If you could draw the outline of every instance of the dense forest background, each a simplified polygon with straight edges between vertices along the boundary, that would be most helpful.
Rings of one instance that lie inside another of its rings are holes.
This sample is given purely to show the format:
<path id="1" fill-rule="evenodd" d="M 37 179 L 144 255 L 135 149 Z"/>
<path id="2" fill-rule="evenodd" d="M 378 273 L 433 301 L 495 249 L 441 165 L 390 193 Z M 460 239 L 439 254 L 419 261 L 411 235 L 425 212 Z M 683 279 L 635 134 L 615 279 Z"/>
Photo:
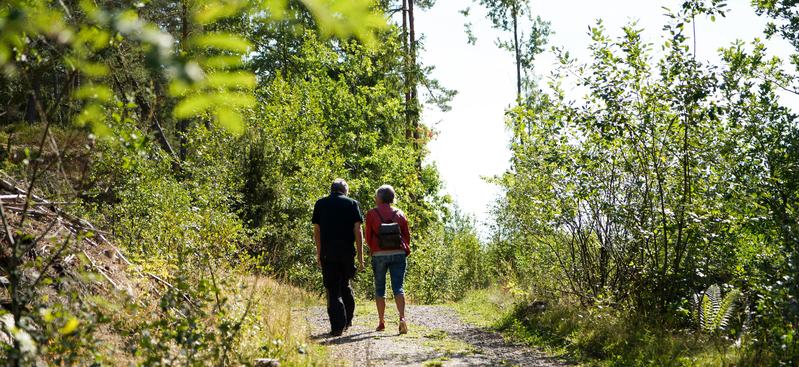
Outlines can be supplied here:
<path id="1" fill-rule="evenodd" d="M 436 166 L 427 159 L 427 144 L 437 133 L 421 122 L 424 105 L 444 109 L 456 93 L 432 78 L 432 68 L 417 61 L 423 48 L 413 24 L 434 1 L 311 0 L 78 1 L 11 0 L 0 5 L 0 157 L 2 161 L 2 245 L 0 268 L 4 360 L 10 365 L 55 364 L 230 365 L 251 364 L 255 357 L 274 357 L 290 365 L 321 364 L 325 356 L 295 330 L 290 309 L 322 292 L 311 239 L 310 210 L 337 176 L 349 180 L 351 195 L 368 208 L 378 185 L 392 183 L 411 224 L 413 241 L 406 288 L 414 303 L 461 301 L 472 290 L 496 288 L 516 303 L 495 326 L 530 343 L 557 347 L 576 361 L 614 365 L 791 365 L 799 362 L 799 124 L 796 113 L 781 103 L 781 93 L 799 93 L 799 4 L 795 1 L 754 1 L 752 10 L 773 20 L 766 33 L 788 40 L 798 50 L 790 61 L 773 58 L 760 40 L 735 43 L 721 50 L 721 64 L 695 59 L 690 25 L 698 18 L 725 16 L 725 1 L 690 0 L 670 13 L 662 45 L 643 43 L 640 24 L 608 31 L 599 22 L 590 28 L 592 60 L 573 60 L 567 53 L 554 48 L 562 66 L 544 79 L 534 71 L 535 58 L 547 49 L 548 24 L 523 0 L 479 0 L 470 5 L 486 8 L 491 24 L 508 36 L 497 43 L 514 57 L 517 98 L 506 113 L 512 157 L 510 170 L 492 181 L 503 188 L 490 231 L 481 239 L 473 222 L 445 193 Z M 360 297 L 369 298 L 371 278 L 362 274 L 356 283 Z"/>

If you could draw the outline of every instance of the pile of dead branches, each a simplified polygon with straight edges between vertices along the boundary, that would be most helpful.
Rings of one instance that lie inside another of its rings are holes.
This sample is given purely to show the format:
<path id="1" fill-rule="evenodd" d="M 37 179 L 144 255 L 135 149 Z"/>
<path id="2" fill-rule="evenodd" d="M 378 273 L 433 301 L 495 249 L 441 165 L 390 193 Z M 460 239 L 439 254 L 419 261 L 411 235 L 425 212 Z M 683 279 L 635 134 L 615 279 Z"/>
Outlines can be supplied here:
<path id="1" fill-rule="evenodd" d="M 66 212 L 62 207 L 73 204 L 65 202 L 52 202 L 19 187 L 9 180 L 0 178 L 0 214 L 2 214 L 2 241 L 6 250 L 3 257 L 12 257 L 11 262 L 21 262 L 26 257 L 37 257 L 49 253 L 49 258 L 42 269 L 38 269 L 38 273 L 43 274 L 57 263 L 64 265 L 71 263 L 76 253 L 81 253 L 89 260 L 91 269 L 104 277 L 116 289 L 120 288 L 118 283 L 108 274 L 112 269 L 102 261 L 94 261 L 99 252 L 107 258 L 120 261 L 126 266 L 132 263 L 107 239 L 108 233 L 98 229 L 90 222 Z"/>

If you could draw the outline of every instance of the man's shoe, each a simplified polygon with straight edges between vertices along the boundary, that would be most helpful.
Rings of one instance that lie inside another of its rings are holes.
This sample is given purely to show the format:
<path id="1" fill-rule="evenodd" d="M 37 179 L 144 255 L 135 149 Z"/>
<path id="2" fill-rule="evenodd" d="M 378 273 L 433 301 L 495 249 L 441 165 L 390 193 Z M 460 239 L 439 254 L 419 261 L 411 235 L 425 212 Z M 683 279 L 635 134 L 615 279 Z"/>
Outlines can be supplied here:
<path id="1" fill-rule="evenodd" d="M 330 337 L 338 337 L 343 335 L 344 330 L 339 330 L 337 331 L 331 331 L 329 334 Z"/>
<path id="2" fill-rule="evenodd" d="M 378 331 L 379 332 L 385 330 L 385 326 L 383 322 L 382 322 L 377 326 L 376 331 Z"/>
<path id="3" fill-rule="evenodd" d="M 408 328 L 406 323 L 404 319 L 401 319 L 399 322 L 399 334 L 407 334 L 408 332 Z"/>

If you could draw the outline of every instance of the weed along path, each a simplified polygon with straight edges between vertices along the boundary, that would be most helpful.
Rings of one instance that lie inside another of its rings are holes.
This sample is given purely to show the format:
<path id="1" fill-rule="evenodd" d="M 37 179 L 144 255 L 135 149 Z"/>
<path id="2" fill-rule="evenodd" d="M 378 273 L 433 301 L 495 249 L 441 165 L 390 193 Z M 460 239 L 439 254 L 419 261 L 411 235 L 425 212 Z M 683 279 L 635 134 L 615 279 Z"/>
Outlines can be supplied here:
<path id="1" fill-rule="evenodd" d="M 325 307 L 314 307 L 307 310 L 306 318 L 310 326 L 311 337 L 318 343 L 326 346 L 329 351 L 332 363 L 337 366 L 539 366 L 549 367 L 567 365 L 530 348 L 508 342 L 499 334 L 463 322 L 454 310 L 446 306 L 409 306 L 406 312 L 409 325 L 409 334 L 398 335 L 396 310 L 387 309 L 385 331 L 376 333 L 377 317 L 373 304 L 361 302 L 357 308 L 353 325 L 342 337 L 328 337 L 329 327 Z"/>

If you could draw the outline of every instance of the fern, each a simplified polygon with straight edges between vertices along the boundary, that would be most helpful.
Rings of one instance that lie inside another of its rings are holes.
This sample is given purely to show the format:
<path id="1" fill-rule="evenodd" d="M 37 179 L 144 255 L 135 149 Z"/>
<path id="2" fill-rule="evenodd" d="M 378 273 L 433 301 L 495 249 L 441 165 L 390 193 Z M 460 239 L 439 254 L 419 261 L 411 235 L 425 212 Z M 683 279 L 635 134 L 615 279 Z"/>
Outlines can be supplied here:
<path id="1" fill-rule="evenodd" d="M 734 312 L 736 303 L 741 293 L 737 289 L 733 289 L 725 295 L 718 309 L 712 324 L 713 330 L 723 330 L 727 328 L 733 312 Z"/>
<path id="2" fill-rule="evenodd" d="M 724 330 L 728 327 L 737 302 L 741 294 L 740 290 L 734 289 L 730 291 L 722 298 L 720 286 L 712 284 L 709 288 L 700 294 L 694 294 L 694 320 L 699 326 L 700 330 L 711 333 Z"/>
<path id="3" fill-rule="evenodd" d="M 695 325 L 700 325 L 700 329 L 703 322 L 702 319 L 703 313 L 700 308 L 702 303 L 703 295 L 704 297 L 704 292 L 703 292 L 693 294 L 692 313 L 692 317 Z"/>

